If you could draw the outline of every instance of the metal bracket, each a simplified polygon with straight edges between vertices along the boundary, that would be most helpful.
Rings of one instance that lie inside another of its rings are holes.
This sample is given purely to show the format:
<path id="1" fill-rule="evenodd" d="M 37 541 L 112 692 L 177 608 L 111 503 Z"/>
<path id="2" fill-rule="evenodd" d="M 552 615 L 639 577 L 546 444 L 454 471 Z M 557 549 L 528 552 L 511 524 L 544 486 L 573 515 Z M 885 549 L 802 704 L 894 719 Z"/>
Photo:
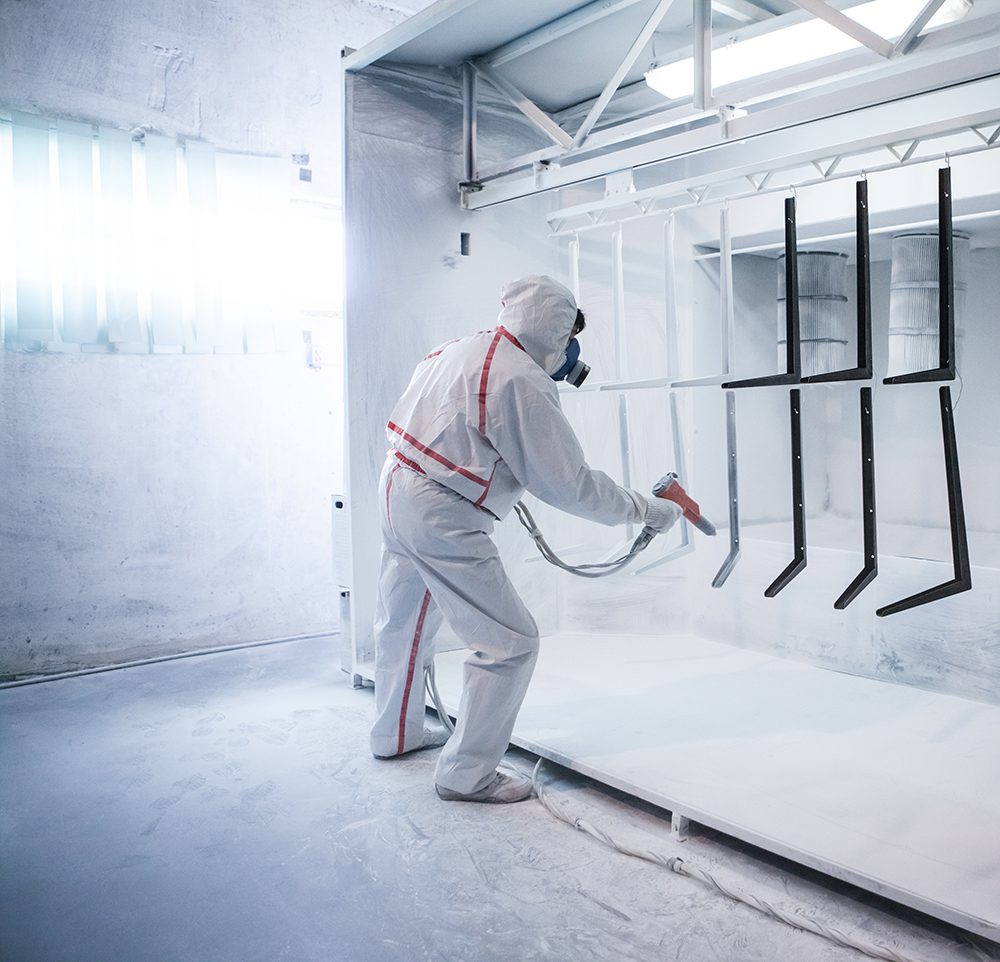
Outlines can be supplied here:
<path id="1" fill-rule="evenodd" d="M 954 274 L 951 187 L 951 171 L 949 165 L 939 169 L 938 221 L 939 273 L 938 277 L 939 299 L 939 363 L 938 368 L 883 378 L 883 383 L 888 385 L 947 380 L 953 380 L 955 376 Z"/>
<path id="2" fill-rule="evenodd" d="M 689 818 L 673 811 L 671 814 L 671 833 L 672 837 L 675 841 L 682 842 L 688 839 L 690 831 L 690 822 Z"/>
<path id="3" fill-rule="evenodd" d="M 786 373 L 726 382 L 721 387 L 728 389 L 798 384 L 801 380 L 801 360 L 798 289 L 796 217 L 796 202 L 794 196 L 785 198 L 785 277 L 786 339 Z"/>
<path id="4" fill-rule="evenodd" d="M 737 458 L 736 410 L 735 393 L 728 390 L 726 394 L 726 418 L 727 464 L 729 504 L 729 526 L 730 548 L 727 556 L 712 582 L 712 586 L 718 588 L 725 583 L 740 557 Z"/>
<path id="5" fill-rule="evenodd" d="M 677 546 L 656 560 L 635 570 L 634 575 L 642 574 L 695 551 L 695 547 L 692 541 L 689 524 L 682 516 L 679 523 L 681 535 L 681 541 Z M 680 477 L 686 479 L 686 473 L 683 447 L 680 430 L 680 422 L 676 394 L 670 393 L 669 402 L 672 431 L 672 442 L 675 470 Z"/>
<path id="6" fill-rule="evenodd" d="M 728 206 L 723 206 L 720 211 L 720 307 L 722 362 L 722 370 L 719 374 L 682 380 L 673 381 L 670 387 L 681 388 L 707 386 L 716 386 L 724 382 L 731 374 L 730 367 L 735 353 L 734 344 L 734 310 L 730 214 Z"/>
<path id="7" fill-rule="evenodd" d="M 870 250 L 867 181 L 861 180 L 856 183 L 856 248 L 857 270 L 857 367 L 802 377 L 802 383 L 814 383 L 870 379 L 873 374 Z"/>
<path id="8" fill-rule="evenodd" d="M 862 387 L 859 394 L 860 399 L 862 491 L 864 546 L 864 564 L 862 570 L 836 601 L 834 607 L 840 610 L 846 608 L 877 575 L 876 517 L 875 508 L 875 481 L 872 400 L 872 387 Z"/>
<path id="9" fill-rule="evenodd" d="M 793 560 L 764 592 L 766 597 L 774 597 L 806 567 L 805 518 L 800 413 L 800 389 L 792 389 L 789 393 L 789 402 L 791 449 L 792 503 L 794 551 Z"/>
<path id="10" fill-rule="evenodd" d="M 950 387 L 946 385 L 939 388 L 939 396 L 948 496 L 954 575 L 953 579 L 877 610 L 876 615 L 883 617 L 969 590 L 972 586 L 971 570 L 964 511 L 954 418 Z"/>

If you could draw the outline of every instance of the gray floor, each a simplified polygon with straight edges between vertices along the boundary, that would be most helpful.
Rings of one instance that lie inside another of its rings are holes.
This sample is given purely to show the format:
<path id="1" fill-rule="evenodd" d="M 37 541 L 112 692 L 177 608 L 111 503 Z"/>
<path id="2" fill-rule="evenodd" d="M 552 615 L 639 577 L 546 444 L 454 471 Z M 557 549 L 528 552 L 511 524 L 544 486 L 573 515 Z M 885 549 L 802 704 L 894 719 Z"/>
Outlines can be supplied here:
<path id="1" fill-rule="evenodd" d="M 380 763 L 366 752 L 373 695 L 349 688 L 329 640 L 311 640 L 161 663 L 0 691 L 0 840 L 0 957 L 6 962 L 257 962 L 332 960 L 567 960 L 630 960 L 847 962 L 863 956 L 780 924 L 689 880 L 616 853 L 554 819 L 535 800 L 508 808 L 444 803 L 432 794 L 433 753 Z M 996 957 L 947 927 L 707 833 L 676 844 L 663 817 L 551 766 L 545 774 L 557 803 L 637 845 L 679 855 L 756 895 L 917 959 L 976 960 Z M 511 761 L 527 770 L 533 759 L 511 753 Z"/>

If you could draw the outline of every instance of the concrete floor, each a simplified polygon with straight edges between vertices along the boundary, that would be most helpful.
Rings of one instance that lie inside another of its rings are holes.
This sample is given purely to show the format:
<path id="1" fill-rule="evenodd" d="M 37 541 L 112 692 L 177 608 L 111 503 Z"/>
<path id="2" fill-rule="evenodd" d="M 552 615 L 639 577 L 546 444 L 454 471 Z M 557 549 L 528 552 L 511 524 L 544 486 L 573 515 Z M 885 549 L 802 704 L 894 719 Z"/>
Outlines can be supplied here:
<path id="1" fill-rule="evenodd" d="M 367 753 L 367 730 L 373 711 L 372 692 L 351 690 L 329 639 L 314 639 L 124 669 L 0 691 L 0 959 L 9 962 L 259 962 L 466 960 L 682 960 L 686 962 L 845 962 L 863 957 L 740 906 L 693 881 L 614 852 L 556 820 L 535 801 L 504 807 L 443 803 L 432 792 L 434 752 L 381 763 Z M 950 961 L 996 959 L 996 948 L 970 944 L 961 932 L 706 831 L 673 843 L 665 817 L 552 765 L 545 776 L 558 803 L 634 844 L 677 855 L 756 895 L 917 959 Z M 512 752 L 511 761 L 527 770 L 533 759 Z"/>

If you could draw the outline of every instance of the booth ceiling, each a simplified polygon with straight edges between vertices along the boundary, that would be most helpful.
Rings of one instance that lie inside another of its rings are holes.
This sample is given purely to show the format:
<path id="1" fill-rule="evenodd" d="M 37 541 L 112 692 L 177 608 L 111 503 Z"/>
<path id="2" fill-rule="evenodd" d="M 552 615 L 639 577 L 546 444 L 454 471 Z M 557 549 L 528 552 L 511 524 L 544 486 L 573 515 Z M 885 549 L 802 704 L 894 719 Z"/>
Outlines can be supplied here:
<path id="1" fill-rule="evenodd" d="M 995 82 L 1000 75 L 1000 0 L 590 0 L 440 0 L 363 49 L 345 54 L 346 71 L 386 70 L 417 84 L 434 85 L 465 101 L 465 206 L 478 207 L 703 151 L 833 117 L 842 125 L 845 152 L 852 150 L 853 112 L 951 88 L 955 92 L 910 130 L 885 129 L 887 149 L 894 141 L 913 142 L 966 129 L 974 139 L 993 140 L 998 111 L 968 109 L 965 104 L 1000 102 Z M 500 108 L 516 112 L 538 137 L 539 148 L 482 166 L 476 152 L 476 110 Z M 822 54 L 785 58 L 795 30 L 812 24 L 844 42 Z M 768 36 L 779 44 L 741 75 L 723 74 L 722 61 L 736 49 L 748 51 Z M 648 75 L 657 67 L 682 73 L 688 89 L 657 91 Z M 832 165 L 840 154 L 828 133 L 824 147 L 809 161 Z M 958 89 L 989 77 L 995 85 L 978 97 Z M 891 27 L 871 25 L 877 9 L 896 18 Z M 689 172 L 698 179 L 698 161 Z M 772 166 L 758 168 L 762 179 Z"/>
<path id="2" fill-rule="evenodd" d="M 538 105 L 551 112 L 564 110 L 599 95 L 624 55 L 658 6 L 658 0 L 600 0 L 584 4 L 577 0 L 532 0 L 524 3 L 487 0 L 436 3 L 350 58 L 348 65 L 352 70 L 376 61 L 432 67 L 450 66 L 481 57 L 499 70 Z M 654 60 L 691 56 L 692 6 L 690 2 L 672 3 L 621 84 L 624 88 L 643 81 L 643 74 Z M 713 29 L 727 33 L 790 14 L 799 21 L 808 17 L 790 0 L 721 0 L 713 4 Z M 663 103 L 653 94 L 646 99 L 654 107 Z"/>

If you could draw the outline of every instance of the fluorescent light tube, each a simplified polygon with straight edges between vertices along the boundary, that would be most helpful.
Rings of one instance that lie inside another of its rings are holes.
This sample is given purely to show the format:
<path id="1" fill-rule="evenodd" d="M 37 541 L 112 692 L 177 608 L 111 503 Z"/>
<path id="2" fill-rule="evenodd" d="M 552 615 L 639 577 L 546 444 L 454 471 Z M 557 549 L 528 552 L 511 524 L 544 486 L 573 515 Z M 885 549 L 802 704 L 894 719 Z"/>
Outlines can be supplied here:
<path id="1" fill-rule="evenodd" d="M 786 68 L 798 66 L 858 48 L 861 44 L 831 25 L 819 19 L 810 20 L 730 44 L 712 52 L 712 86 L 716 88 Z M 926 0 L 873 0 L 842 12 L 888 40 L 899 38 L 923 8 Z M 644 75 L 650 87 L 669 99 L 682 99 L 693 94 L 693 60 L 689 58 L 653 68 Z M 946 0 L 927 26 L 934 27 L 962 18 L 971 8 L 971 0 Z"/>

